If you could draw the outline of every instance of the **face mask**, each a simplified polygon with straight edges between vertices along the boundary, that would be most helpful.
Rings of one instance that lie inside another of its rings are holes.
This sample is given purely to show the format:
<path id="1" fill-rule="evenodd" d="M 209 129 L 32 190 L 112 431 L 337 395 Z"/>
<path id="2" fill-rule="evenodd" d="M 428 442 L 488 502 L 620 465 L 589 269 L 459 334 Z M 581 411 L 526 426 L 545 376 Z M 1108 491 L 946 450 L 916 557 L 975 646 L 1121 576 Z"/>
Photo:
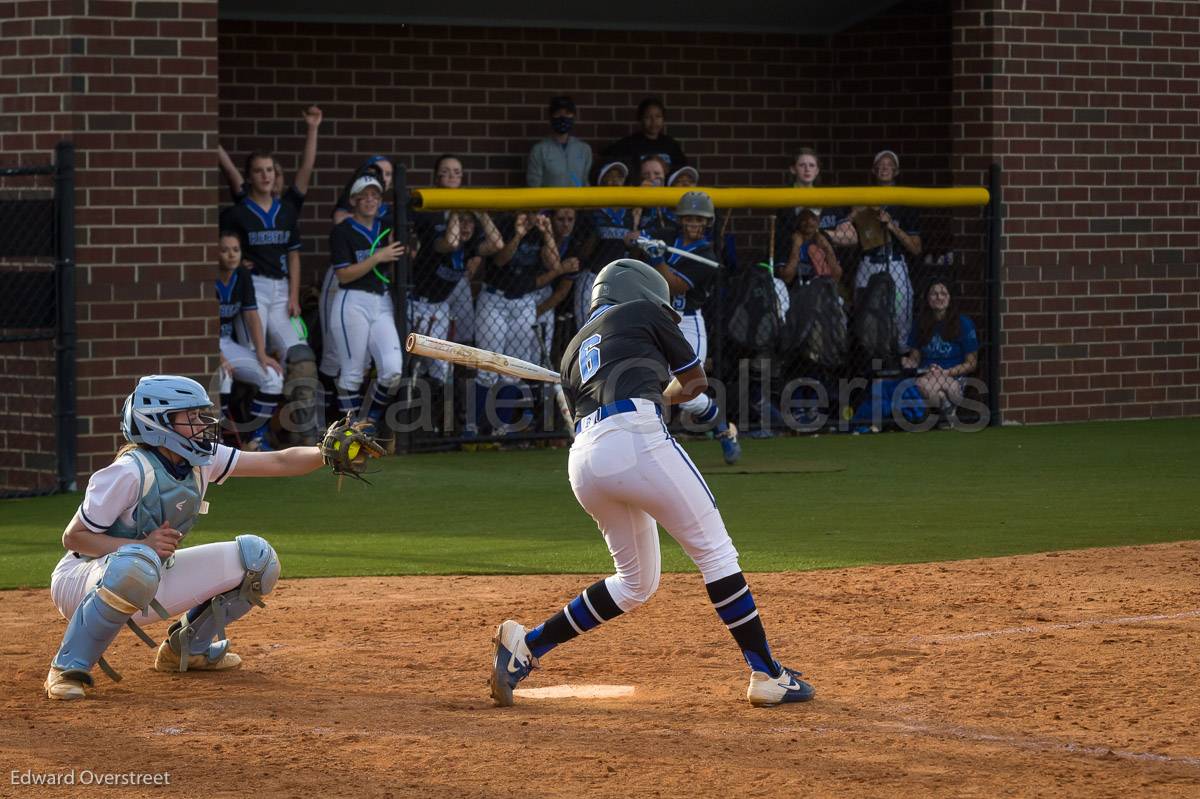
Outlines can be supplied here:
<path id="1" fill-rule="evenodd" d="M 551 126 L 553 131 L 559 134 L 569 133 L 573 129 L 574 123 L 574 117 L 559 116 L 551 118 Z"/>

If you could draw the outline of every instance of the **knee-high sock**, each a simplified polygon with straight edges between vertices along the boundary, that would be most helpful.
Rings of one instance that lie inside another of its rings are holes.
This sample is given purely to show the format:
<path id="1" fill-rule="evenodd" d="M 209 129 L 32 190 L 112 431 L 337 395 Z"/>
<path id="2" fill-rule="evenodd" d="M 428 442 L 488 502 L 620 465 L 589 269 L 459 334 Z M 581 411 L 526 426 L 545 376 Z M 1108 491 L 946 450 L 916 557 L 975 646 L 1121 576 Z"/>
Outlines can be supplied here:
<path id="1" fill-rule="evenodd" d="M 362 398 L 361 394 L 355 390 L 349 390 L 338 386 L 338 398 L 339 413 L 344 416 L 350 414 L 357 417 L 361 408 Z"/>
<path id="2" fill-rule="evenodd" d="M 395 386 L 389 387 L 379 382 L 375 382 L 368 409 L 368 418 L 374 421 L 380 420 L 383 416 L 387 408 L 395 398 L 396 392 L 399 387 L 399 382 Z"/>
<path id="3" fill-rule="evenodd" d="M 706 590 L 720 618 L 724 622 L 740 648 L 746 661 L 752 670 L 764 672 L 772 676 L 778 676 L 781 672 L 780 666 L 774 659 L 752 595 L 742 573 L 738 572 L 705 585 Z"/>
<path id="4" fill-rule="evenodd" d="M 718 435 L 724 433 L 728 430 L 728 425 L 721 416 L 719 407 L 716 400 L 703 394 L 691 402 L 698 403 L 702 401 L 706 402 L 706 406 L 702 410 L 694 411 L 686 407 L 693 415 L 696 421 L 702 424 L 713 423 L 713 429 Z"/>
<path id="5" fill-rule="evenodd" d="M 266 394 L 260 391 L 255 396 L 251 406 L 251 410 L 255 430 L 260 430 L 269 422 L 282 398 L 281 394 Z"/>
<path id="6" fill-rule="evenodd" d="M 568 641 L 606 621 L 615 618 L 623 613 L 612 598 L 603 579 L 587 588 L 567 604 L 564 608 L 537 627 L 527 633 L 525 641 L 534 657 L 541 657 L 558 645 Z"/>

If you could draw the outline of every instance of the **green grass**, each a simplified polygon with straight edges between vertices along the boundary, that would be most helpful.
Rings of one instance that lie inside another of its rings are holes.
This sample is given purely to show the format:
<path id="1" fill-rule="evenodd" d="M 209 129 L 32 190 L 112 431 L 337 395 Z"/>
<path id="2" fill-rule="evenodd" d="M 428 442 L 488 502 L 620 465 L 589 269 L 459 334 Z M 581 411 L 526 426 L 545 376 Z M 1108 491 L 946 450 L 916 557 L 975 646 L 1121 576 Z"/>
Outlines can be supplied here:
<path id="1" fill-rule="evenodd" d="M 932 433 L 745 440 L 744 473 L 731 473 L 711 440 L 687 444 L 717 497 L 746 571 L 773 571 L 970 558 L 1096 546 L 1151 543 L 1200 537 L 1195 488 L 1200 482 L 1200 419 L 990 429 L 974 434 Z M 285 576 L 607 572 L 612 564 L 591 519 L 577 506 L 567 482 L 565 449 L 428 455 L 387 459 L 371 488 L 348 480 L 339 496 L 326 472 L 290 479 L 236 479 L 209 492 L 212 509 L 187 540 L 194 543 L 224 540 L 244 531 L 265 535 L 281 553 Z M 0 588 L 45 585 L 61 552 L 60 535 L 81 494 L 0 502 Z M 676 545 L 664 536 L 663 569 L 675 571 L 693 568 Z"/>

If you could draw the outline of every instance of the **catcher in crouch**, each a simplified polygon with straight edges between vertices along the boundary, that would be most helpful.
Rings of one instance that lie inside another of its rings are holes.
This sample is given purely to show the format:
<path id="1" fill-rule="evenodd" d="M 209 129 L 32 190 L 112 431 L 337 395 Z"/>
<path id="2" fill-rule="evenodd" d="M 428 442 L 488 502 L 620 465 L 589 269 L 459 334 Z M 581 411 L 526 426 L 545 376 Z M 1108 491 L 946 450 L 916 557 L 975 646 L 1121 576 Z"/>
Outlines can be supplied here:
<path id="1" fill-rule="evenodd" d="M 236 540 L 178 549 L 181 540 L 207 508 L 204 496 L 209 485 L 223 483 L 229 476 L 291 476 L 307 474 L 326 462 L 338 474 L 359 475 L 368 457 L 383 454 L 379 446 L 346 419 L 330 426 L 320 447 L 297 447 L 274 452 L 242 452 L 218 443 L 217 418 L 210 413 L 211 401 L 202 386 L 190 378 L 175 376 L 144 376 L 124 404 L 120 425 L 128 444 L 120 449 L 113 463 L 92 474 L 82 503 L 61 537 L 67 552 L 53 570 L 50 590 L 53 603 L 69 622 L 60 648 L 53 659 L 44 687 L 51 700 L 81 699 L 94 683 L 90 671 L 98 663 L 113 680 L 121 679 L 102 656 L 126 623 L 157 653 L 153 668 L 165 672 L 234 669 L 242 663 L 225 638 L 225 625 L 242 617 L 274 587 L 280 573 L 280 561 L 268 541 L 256 535 L 238 535 Z M 183 614 L 169 626 L 165 639 L 156 644 L 138 625 Z"/>

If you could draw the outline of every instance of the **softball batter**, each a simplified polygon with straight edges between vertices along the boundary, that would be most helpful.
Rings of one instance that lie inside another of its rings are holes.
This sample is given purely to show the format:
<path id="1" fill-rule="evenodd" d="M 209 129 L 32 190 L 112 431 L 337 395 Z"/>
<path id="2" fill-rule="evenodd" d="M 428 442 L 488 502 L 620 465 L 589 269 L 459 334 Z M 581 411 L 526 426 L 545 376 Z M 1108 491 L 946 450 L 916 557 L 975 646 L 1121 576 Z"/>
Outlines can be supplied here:
<path id="1" fill-rule="evenodd" d="M 607 265 L 596 278 L 590 318 L 568 346 L 561 363 L 562 384 L 574 416 L 577 435 L 570 449 L 568 471 L 572 490 L 583 508 L 595 519 L 613 557 L 616 573 L 589 586 L 533 631 L 510 619 L 497 628 L 489 686 L 496 705 L 512 705 L 514 687 L 555 647 L 646 602 L 658 587 L 661 564 L 656 520 L 678 542 L 700 570 L 712 605 L 738 644 L 751 671 L 747 697 L 753 706 L 769 706 L 812 699 L 815 690 L 775 659 L 714 497 L 692 461 L 674 440 L 661 419 L 662 408 L 698 397 L 707 385 L 702 363 L 680 330 L 665 279 L 650 265 L 626 258 Z"/>
<path id="2" fill-rule="evenodd" d="M 55 606 L 69 622 L 59 652 L 54 656 L 44 687 L 51 700 L 81 699 L 94 684 L 90 672 L 97 663 L 114 679 L 119 678 L 102 656 L 127 622 L 153 648 L 154 642 L 137 625 L 182 614 L 158 646 L 154 667 L 157 671 L 224 670 L 238 667 L 242 659 L 230 650 L 224 626 L 242 617 L 275 586 L 281 567 L 272 545 L 257 535 L 239 535 L 236 540 L 177 549 L 181 539 L 207 509 L 206 489 L 233 476 L 290 476 L 306 474 L 323 464 L 322 450 L 317 447 L 297 447 L 277 452 L 242 452 L 217 443 L 217 418 L 207 414 L 212 403 L 200 384 L 184 376 L 150 376 L 142 378 L 123 406 L 120 430 L 129 444 L 120 451 L 112 464 L 92 474 L 83 501 L 61 537 L 66 552 L 52 573 L 50 593 Z"/>
<path id="3" fill-rule="evenodd" d="M 357 415 L 364 400 L 360 393 L 369 358 L 375 362 L 377 374 L 376 384 L 368 403 L 368 415 L 375 420 L 381 418 L 399 386 L 402 366 L 402 355 L 389 290 L 391 264 L 404 254 L 406 247 L 401 243 L 388 244 L 377 215 L 382 201 L 382 183 L 368 174 L 355 182 L 349 195 L 355 214 L 334 227 L 330 235 L 330 257 L 339 285 L 332 308 L 330 336 L 336 349 L 339 369 L 336 381 L 339 409 L 344 414 Z"/>

